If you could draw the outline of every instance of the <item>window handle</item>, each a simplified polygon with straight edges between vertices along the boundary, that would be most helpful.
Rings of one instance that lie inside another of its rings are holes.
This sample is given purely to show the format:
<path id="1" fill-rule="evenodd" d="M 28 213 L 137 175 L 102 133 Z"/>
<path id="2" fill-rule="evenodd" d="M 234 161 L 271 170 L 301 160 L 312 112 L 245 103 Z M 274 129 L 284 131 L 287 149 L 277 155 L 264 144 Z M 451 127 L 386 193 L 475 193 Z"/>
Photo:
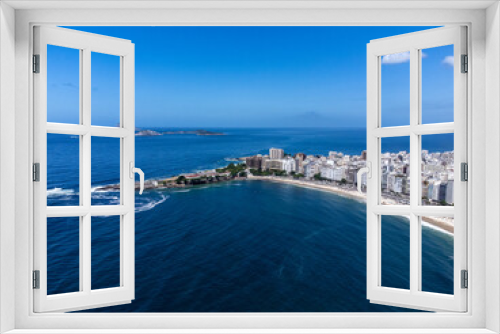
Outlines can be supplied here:
<path id="1" fill-rule="evenodd" d="M 139 174 L 140 180 L 140 187 L 139 194 L 142 195 L 144 188 L 144 172 L 139 168 L 135 168 L 133 162 L 130 162 L 129 165 L 130 174 L 130 178 L 134 179 L 134 175 L 135 173 Z"/>
<path id="2" fill-rule="evenodd" d="M 358 192 L 363 193 L 361 189 L 362 183 L 362 175 L 366 173 L 368 178 L 371 178 L 371 162 L 367 162 L 367 166 L 360 169 L 357 174 L 357 188 Z"/>

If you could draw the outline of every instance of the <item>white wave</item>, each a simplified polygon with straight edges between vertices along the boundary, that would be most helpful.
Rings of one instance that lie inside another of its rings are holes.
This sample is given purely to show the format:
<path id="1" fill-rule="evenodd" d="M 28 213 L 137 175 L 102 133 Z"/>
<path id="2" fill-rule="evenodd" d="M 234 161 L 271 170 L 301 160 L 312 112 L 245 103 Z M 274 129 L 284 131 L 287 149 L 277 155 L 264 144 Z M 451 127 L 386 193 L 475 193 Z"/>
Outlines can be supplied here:
<path id="1" fill-rule="evenodd" d="M 106 186 L 94 186 L 96 187 L 91 187 L 91 192 L 101 193 L 114 192 L 119 192 L 119 190 L 117 189 L 110 189 L 102 188 Z"/>
<path id="2" fill-rule="evenodd" d="M 119 205 L 120 203 L 120 198 L 117 196 L 108 196 L 104 195 L 92 194 L 91 198 L 93 199 L 91 200 L 102 200 L 106 202 L 101 204 L 112 205 Z"/>
<path id="3" fill-rule="evenodd" d="M 108 195 L 108 192 L 104 192 L 104 193 L 99 192 L 97 193 L 92 193 L 91 195 L 92 199 L 98 199 L 115 200 L 119 200 L 119 196 L 114 196 Z"/>
<path id="4" fill-rule="evenodd" d="M 141 206 L 137 207 L 136 206 L 135 212 L 142 212 L 147 211 L 152 209 L 158 205 L 166 201 L 171 196 L 165 195 L 160 193 L 161 197 L 161 199 L 154 201 L 149 202 Z"/>
<path id="5" fill-rule="evenodd" d="M 190 189 L 183 189 L 185 190 L 180 190 L 174 191 L 177 193 L 185 193 L 190 192 Z"/>
<path id="6" fill-rule="evenodd" d="M 52 189 L 48 189 L 47 191 L 47 195 L 48 197 L 61 196 L 67 196 L 74 195 L 76 194 L 74 190 L 72 189 L 54 188 Z"/>
<path id="7" fill-rule="evenodd" d="M 453 236 L 454 234 L 438 226 L 431 224 L 427 222 L 422 221 L 422 226 L 424 226 L 431 229 L 442 233 L 448 235 Z"/>

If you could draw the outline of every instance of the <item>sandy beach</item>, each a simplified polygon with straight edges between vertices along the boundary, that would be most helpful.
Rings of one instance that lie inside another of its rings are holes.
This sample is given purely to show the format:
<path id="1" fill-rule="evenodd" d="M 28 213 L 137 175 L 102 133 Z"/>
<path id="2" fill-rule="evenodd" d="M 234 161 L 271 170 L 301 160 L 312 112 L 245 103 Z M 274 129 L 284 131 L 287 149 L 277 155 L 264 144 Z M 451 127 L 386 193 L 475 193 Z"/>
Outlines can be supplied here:
<path id="1" fill-rule="evenodd" d="M 283 183 L 315 189 L 331 192 L 342 196 L 366 202 L 366 195 L 358 192 L 356 189 L 350 188 L 349 189 L 340 187 L 335 185 L 320 184 L 313 181 L 307 181 L 270 176 L 254 176 L 248 175 L 247 180 L 259 180 Z M 426 223 L 433 227 L 451 234 L 453 234 L 454 229 L 453 218 L 429 217 L 423 217 L 422 220 Z M 382 204 L 391 205 L 399 204 L 392 199 L 382 198 Z"/>

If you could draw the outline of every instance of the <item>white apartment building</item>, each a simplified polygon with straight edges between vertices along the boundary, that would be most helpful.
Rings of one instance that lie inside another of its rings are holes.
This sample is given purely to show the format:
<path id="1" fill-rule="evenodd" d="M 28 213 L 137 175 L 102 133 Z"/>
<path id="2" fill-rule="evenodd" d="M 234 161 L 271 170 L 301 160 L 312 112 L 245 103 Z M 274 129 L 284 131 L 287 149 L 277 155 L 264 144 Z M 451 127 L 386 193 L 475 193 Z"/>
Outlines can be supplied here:
<path id="1" fill-rule="evenodd" d="M 292 171 L 296 171 L 296 160 L 290 157 L 286 157 L 288 158 L 282 159 L 282 170 L 286 171 L 288 174 L 292 172 Z"/>

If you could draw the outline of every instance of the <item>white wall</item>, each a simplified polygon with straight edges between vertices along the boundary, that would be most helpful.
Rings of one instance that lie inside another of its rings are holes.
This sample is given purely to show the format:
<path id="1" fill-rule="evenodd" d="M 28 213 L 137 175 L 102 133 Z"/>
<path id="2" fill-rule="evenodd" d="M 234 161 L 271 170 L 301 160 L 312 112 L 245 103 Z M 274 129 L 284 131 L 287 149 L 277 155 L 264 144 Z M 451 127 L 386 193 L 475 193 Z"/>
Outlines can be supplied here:
<path id="1" fill-rule="evenodd" d="M 484 279 L 485 265 L 485 178 L 485 156 L 499 153 L 499 138 L 490 145 L 493 151 L 487 151 L 484 136 L 486 123 L 493 127 L 488 131 L 498 131 L 498 122 L 485 122 L 485 94 L 484 37 L 485 21 L 484 10 L 358 10 L 233 10 L 192 10 L 16 10 L 16 130 L 15 134 L 17 151 L 15 155 L 16 163 L 16 270 L 17 300 L 16 325 L 20 328 L 114 328 L 118 325 L 122 329 L 136 328 L 141 323 L 153 328 L 231 328 L 331 328 L 354 326 L 361 328 L 400 328 L 405 325 L 417 328 L 450 326 L 456 328 L 472 327 L 483 328 L 485 323 L 484 313 L 486 304 L 489 312 L 489 327 L 498 328 L 499 304 L 497 285 L 485 303 Z M 469 158 L 472 168 L 469 175 L 474 180 L 470 197 L 473 203 L 469 217 L 474 229 L 469 229 L 473 246 L 469 262 L 471 269 L 471 283 L 475 288 L 469 290 L 473 312 L 469 315 L 438 315 L 422 320 L 419 316 L 369 315 L 345 316 L 341 314 L 331 315 L 292 315 L 256 316 L 234 315 L 229 316 L 183 315 L 172 315 L 161 317 L 117 315 L 112 322 L 105 317 L 85 315 L 68 317 L 55 314 L 41 317 L 29 317 L 28 312 L 32 309 L 30 284 L 31 264 L 29 258 L 32 217 L 30 213 L 31 197 L 30 164 L 32 160 L 30 145 L 31 141 L 30 68 L 30 26 L 31 22 L 44 23 L 64 22 L 68 25 L 102 24 L 143 25 L 189 25 L 193 24 L 220 25 L 241 25 L 296 24 L 300 25 L 321 24 L 352 24 L 357 21 L 369 25 L 376 25 L 382 22 L 397 24 L 425 24 L 434 25 L 438 22 L 447 24 L 472 23 L 471 35 L 472 45 L 472 80 L 474 97 L 471 103 L 474 117 L 469 128 L 472 134 L 474 156 Z M 498 120 L 498 82 L 498 71 L 491 71 L 488 67 L 488 75 L 494 84 L 488 93 L 490 97 L 495 96 L 496 101 L 488 111 Z M 488 248 L 498 251 L 498 246 L 492 242 L 499 239 L 498 228 L 500 213 L 497 207 L 497 217 L 489 216 L 489 224 L 494 226 Z M 495 183 L 488 183 L 496 197 L 489 201 L 498 207 L 500 179 Z M 495 22 L 496 32 L 489 45 L 498 45 L 498 13 L 487 22 Z M 488 279 L 490 285 L 499 284 L 499 270 L 495 270 L 493 278 Z M 499 62 L 498 52 L 488 57 L 491 62 Z M 486 257 L 499 261 L 498 252 Z M 498 164 L 489 169 L 498 174 Z M 499 262 L 490 269 L 499 268 Z M 480 281 L 479 285 L 472 283 Z"/>
<path id="2" fill-rule="evenodd" d="M 488 261 L 486 265 L 486 306 L 486 327 L 496 332 L 500 332 L 500 247 L 498 241 L 500 234 L 500 192 L 500 174 L 499 170 L 500 162 L 500 68 L 499 60 L 500 54 L 500 19 L 499 4 L 497 3 L 487 8 L 486 23 L 486 70 L 486 141 L 485 145 L 486 159 L 485 172 L 487 176 L 486 189 L 486 217 L 487 221 L 486 228 L 486 254 L 496 254 L 496 262 Z"/>
<path id="3" fill-rule="evenodd" d="M 9 6 L 0 2 L 0 124 L 0 253 L 2 253 L 0 257 L 0 333 L 14 328 L 14 296 L 14 271 L 14 241 L 12 237 L 14 233 L 15 211 L 14 199 L 15 183 L 14 173 L 15 169 L 15 152 L 13 143 L 15 123 L 15 110 L 14 106 L 15 90 L 14 81 L 15 59 L 15 11 Z M 12 254 L 6 258 L 3 254 Z"/>

